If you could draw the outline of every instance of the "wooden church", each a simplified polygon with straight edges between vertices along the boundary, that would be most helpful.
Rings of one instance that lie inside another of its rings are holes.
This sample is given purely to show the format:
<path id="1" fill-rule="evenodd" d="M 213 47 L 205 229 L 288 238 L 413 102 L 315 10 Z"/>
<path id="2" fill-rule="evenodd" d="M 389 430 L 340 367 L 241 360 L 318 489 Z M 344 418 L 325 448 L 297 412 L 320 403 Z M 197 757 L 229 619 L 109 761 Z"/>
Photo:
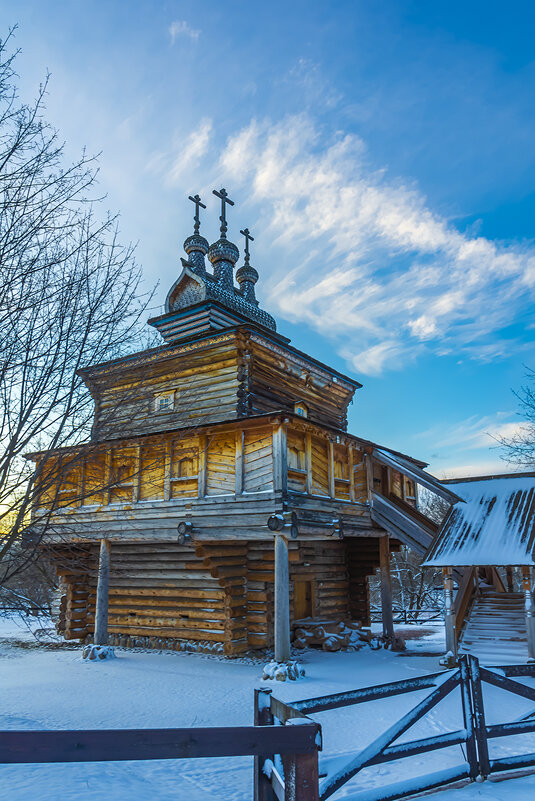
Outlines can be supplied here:
<path id="1" fill-rule="evenodd" d="M 437 529 L 417 508 L 418 486 L 423 486 L 452 502 L 458 497 L 424 471 L 425 463 L 347 433 L 347 408 L 361 384 L 291 346 L 289 339 L 278 333 L 274 319 L 260 308 L 254 292 L 259 275 L 250 262 L 249 244 L 253 238 L 245 228 L 245 259 L 233 278 L 240 251 L 227 237 L 227 205 L 234 205 L 221 189 L 220 238 L 212 245 L 200 234 L 199 208 L 206 208 L 195 195 L 194 233 L 185 240 L 182 272 L 168 293 L 164 314 L 149 321 L 163 338 L 160 346 L 84 369 L 81 374 L 96 404 L 91 441 L 74 448 L 33 456 L 40 491 L 33 516 L 32 531 L 42 535 L 42 546 L 54 560 L 64 588 L 59 626 L 66 638 L 89 642 L 214 651 L 230 655 L 275 645 L 277 660 L 288 659 L 295 620 L 369 621 L 368 577 L 380 566 L 385 635 L 392 636 L 389 555 L 403 543 L 424 554 Z"/>

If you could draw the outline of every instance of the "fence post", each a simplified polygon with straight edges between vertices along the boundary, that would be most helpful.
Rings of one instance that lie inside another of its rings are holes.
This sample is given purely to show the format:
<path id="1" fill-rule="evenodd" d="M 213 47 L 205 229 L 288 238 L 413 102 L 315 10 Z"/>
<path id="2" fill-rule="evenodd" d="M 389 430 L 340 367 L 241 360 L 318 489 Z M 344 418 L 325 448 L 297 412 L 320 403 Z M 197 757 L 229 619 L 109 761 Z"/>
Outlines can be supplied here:
<path id="1" fill-rule="evenodd" d="M 292 754 L 284 759 L 285 787 L 284 801 L 319 801 L 319 783 L 318 752 L 316 749 L 314 752 L 305 754 Z"/>
<path id="2" fill-rule="evenodd" d="M 459 660 L 461 694 L 464 724 L 467 733 L 466 740 L 466 747 L 467 759 L 470 769 L 470 776 L 471 780 L 475 780 L 479 773 L 479 767 L 475 734 L 473 706 L 471 694 L 470 679 L 470 673 L 467 655 L 462 655 Z"/>
<path id="3" fill-rule="evenodd" d="M 265 760 L 269 758 L 273 760 L 273 755 L 266 754 L 254 757 L 254 801 L 274 801 L 274 795 L 270 779 L 264 773 L 263 768 Z M 270 706 L 271 701 L 270 696 L 273 691 L 269 688 L 254 689 L 254 725 L 257 726 L 273 725 L 273 717 Z"/>
<path id="4" fill-rule="evenodd" d="M 480 775 L 485 779 L 491 773 L 490 766 L 483 697 L 481 679 L 478 659 L 470 655 L 469 657 L 474 716 L 475 733 L 478 751 Z"/>

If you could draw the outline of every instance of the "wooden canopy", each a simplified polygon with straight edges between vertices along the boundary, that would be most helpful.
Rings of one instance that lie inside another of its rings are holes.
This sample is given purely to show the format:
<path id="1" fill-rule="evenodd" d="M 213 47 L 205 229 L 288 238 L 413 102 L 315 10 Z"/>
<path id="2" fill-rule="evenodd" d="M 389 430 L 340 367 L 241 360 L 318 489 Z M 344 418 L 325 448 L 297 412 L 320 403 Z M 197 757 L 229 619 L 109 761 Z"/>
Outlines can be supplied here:
<path id="1" fill-rule="evenodd" d="M 425 565 L 446 567 L 463 566 L 531 566 L 535 564 L 533 553 L 535 542 L 535 473 L 514 473 L 501 475 L 479 477 L 443 482 L 464 501 L 456 503 L 440 529 L 427 555 Z"/>

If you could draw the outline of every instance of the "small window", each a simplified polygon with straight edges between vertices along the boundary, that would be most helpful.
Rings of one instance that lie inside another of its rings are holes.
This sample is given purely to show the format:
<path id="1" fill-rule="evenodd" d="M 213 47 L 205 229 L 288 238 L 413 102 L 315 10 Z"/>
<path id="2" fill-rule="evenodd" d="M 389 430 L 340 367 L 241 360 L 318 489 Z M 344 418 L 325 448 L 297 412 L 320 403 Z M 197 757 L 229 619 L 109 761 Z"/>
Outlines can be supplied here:
<path id="1" fill-rule="evenodd" d="M 303 403 L 299 402 L 294 404 L 294 413 L 297 415 L 304 417 L 308 417 L 308 410 L 307 406 Z"/>
<path id="2" fill-rule="evenodd" d="M 155 398 L 155 403 L 154 405 L 155 411 L 169 411 L 174 408 L 175 392 L 168 392 L 168 393 L 157 395 Z"/>

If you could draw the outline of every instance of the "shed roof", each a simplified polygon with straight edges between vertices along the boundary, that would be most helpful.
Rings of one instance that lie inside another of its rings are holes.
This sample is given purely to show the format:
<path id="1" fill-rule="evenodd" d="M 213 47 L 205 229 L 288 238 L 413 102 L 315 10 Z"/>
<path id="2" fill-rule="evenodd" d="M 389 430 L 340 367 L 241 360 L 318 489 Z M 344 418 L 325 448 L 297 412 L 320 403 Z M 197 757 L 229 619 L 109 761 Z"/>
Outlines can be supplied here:
<path id="1" fill-rule="evenodd" d="M 434 566 L 523 565 L 534 565 L 533 552 L 535 541 L 535 473 L 515 473 L 498 476 L 480 477 L 447 482 L 448 488 L 464 500 L 455 504 L 440 529 L 428 553 L 425 564 Z"/>

